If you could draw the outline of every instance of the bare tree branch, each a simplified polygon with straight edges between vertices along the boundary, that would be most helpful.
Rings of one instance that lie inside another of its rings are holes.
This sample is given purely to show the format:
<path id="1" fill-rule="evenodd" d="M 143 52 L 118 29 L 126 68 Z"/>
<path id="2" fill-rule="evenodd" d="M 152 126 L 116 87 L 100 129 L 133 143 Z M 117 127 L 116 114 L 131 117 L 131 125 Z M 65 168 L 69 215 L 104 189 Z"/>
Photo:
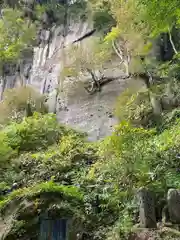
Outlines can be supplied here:
<path id="1" fill-rule="evenodd" d="M 169 39 L 175 54 L 178 54 L 178 51 L 176 49 L 174 42 L 173 43 L 171 32 L 169 27 L 168 29 Z"/>

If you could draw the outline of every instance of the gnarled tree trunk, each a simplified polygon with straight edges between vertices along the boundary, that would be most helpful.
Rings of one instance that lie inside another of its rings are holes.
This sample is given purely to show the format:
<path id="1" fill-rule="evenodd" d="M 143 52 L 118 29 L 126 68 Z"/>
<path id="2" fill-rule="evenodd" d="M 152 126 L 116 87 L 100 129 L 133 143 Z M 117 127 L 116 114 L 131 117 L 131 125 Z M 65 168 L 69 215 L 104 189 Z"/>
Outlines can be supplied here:
<path id="1" fill-rule="evenodd" d="M 125 41 L 120 41 L 119 45 L 118 43 L 117 45 L 116 41 L 112 41 L 112 46 L 114 50 L 114 51 L 116 54 L 120 59 L 120 65 L 122 65 L 123 64 L 125 68 L 125 72 L 126 76 L 129 76 L 130 73 L 129 72 L 130 56 L 130 55 L 126 46 L 126 45 Z"/>

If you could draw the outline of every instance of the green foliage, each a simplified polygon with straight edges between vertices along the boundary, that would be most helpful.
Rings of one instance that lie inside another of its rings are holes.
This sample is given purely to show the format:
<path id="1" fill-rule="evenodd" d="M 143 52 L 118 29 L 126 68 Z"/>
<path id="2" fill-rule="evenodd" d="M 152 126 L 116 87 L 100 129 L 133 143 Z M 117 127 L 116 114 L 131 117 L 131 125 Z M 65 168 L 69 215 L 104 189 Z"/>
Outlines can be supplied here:
<path id="1" fill-rule="evenodd" d="M 144 1 L 139 0 L 140 5 L 142 3 L 144 7 L 144 16 L 148 22 L 151 27 L 152 35 L 157 35 L 162 32 L 166 32 L 174 26 L 174 25 L 179 24 L 179 20 L 180 16 L 179 11 L 179 1 L 177 0 L 172 0 L 166 1 L 162 0 L 156 1 L 158 0 L 154 0 L 150 2 L 146 0 Z"/>
<path id="2" fill-rule="evenodd" d="M 91 145 L 85 142 L 83 133 L 79 133 L 73 130 L 58 124 L 56 117 L 52 114 L 42 115 L 35 112 L 34 116 L 26 118 L 20 123 L 12 123 L 7 126 L 0 132 L 1 142 L 1 152 L 0 150 L 2 164 L 1 165 L 2 168 L 6 166 L 6 171 L 10 171 L 8 177 L 4 171 L 0 179 L 6 179 L 10 185 L 15 181 L 24 185 L 22 186 L 32 185 L 36 182 L 42 182 L 42 180 L 48 180 L 54 176 L 56 181 L 62 182 L 67 181 L 72 181 L 77 170 L 87 165 L 91 161 L 96 160 L 95 151 L 91 146 Z M 20 156 L 16 156 L 18 152 Z"/>
<path id="3" fill-rule="evenodd" d="M 4 92 L 3 97 L 3 102 L 0 103 L 0 123 L 3 124 L 7 125 L 8 122 L 15 121 L 21 121 L 24 116 L 27 115 L 27 110 L 28 104 L 30 105 L 32 113 L 33 112 L 47 113 L 48 109 L 48 108 L 45 104 L 44 99 L 45 101 L 45 96 L 40 94 L 35 90 L 31 87 L 25 86 L 21 86 L 23 87 L 12 88 L 14 89 L 8 89 Z"/>
<path id="4" fill-rule="evenodd" d="M 1 160 L 0 168 L 5 170 L 1 175 L 1 180 L 6 179 L 8 184 L 13 184 L 15 181 L 24 186 L 28 186 L 37 182 L 42 182 L 42 180 L 49 180 L 53 175 L 58 180 L 62 182 L 65 181 L 72 181 L 75 171 L 87 163 L 92 157 L 93 152 L 92 148 L 84 143 L 84 134 L 78 133 L 72 130 L 58 124 L 55 116 L 51 114 L 47 115 L 43 115 L 35 113 L 33 117 L 26 118 L 20 123 L 12 123 L 0 132 L 1 145 L 0 150 Z M 18 151 L 20 155 L 17 156 Z M 74 165 L 74 169 L 72 169 Z"/>
<path id="5" fill-rule="evenodd" d="M 35 26 L 31 23 L 28 27 L 28 23 L 25 20 L 21 18 L 22 13 L 18 10 L 17 9 L 5 8 L 7 9 L 3 9 L 3 13 L 2 17 L 0 21 L 0 56 L 1 66 L 3 62 L 4 63 L 17 60 L 21 55 L 22 54 L 24 49 L 31 46 L 33 39 L 34 41 L 35 35 Z"/>
<path id="6" fill-rule="evenodd" d="M 16 164 L 14 175 L 15 179 L 14 180 L 19 182 L 22 185 L 27 186 L 31 185 L 35 182 L 40 182 L 48 180 L 53 176 L 55 181 L 64 184 L 68 184 L 77 183 L 81 174 L 89 168 L 82 170 L 87 166 L 89 162 L 94 161 L 96 158 L 92 148 L 83 143 L 83 139 L 80 139 L 71 135 L 63 136 L 58 145 L 56 144 L 46 150 L 31 154 L 29 153 L 20 155 L 18 159 L 14 160 L 14 164 Z"/>
<path id="7" fill-rule="evenodd" d="M 165 113 L 162 119 L 162 123 L 159 130 L 162 132 L 163 131 L 166 129 L 168 129 L 174 125 L 178 124 L 177 123 L 177 121 L 180 117 L 180 110 L 179 108 L 175 108 L 174 110 L 166 114 Z"/>
<path id="8" fill-rule="evenodd" d="M 13 123 L 6 127 L 3 132 L 6 134 L 7 138 L 7 142 L 12 149 L 16 149 L 19 151 L 31 151 L 41 149 L 46 147 L 54 143 L 58 140 L 60 132 L 60 129 L 54 115 L 47 115 L 41 116 L 41 114 L 35 113 L 33 117 L 26 118 L 20 123 Z"/>
<path id="9" fill-rule="evenodd" d="M 111 203 L 114 201 L 117 210 L 122 217 L 125 208 L 127 212 L 127 218 L 119 222 L 109 233 L 109 239 L 113 239 L 112 236 L 116 239 L 126 239 L 126 233 L 129 233 L 132 225 L 130 224 L 134 217 L 133 216 L 136 210 L 133 205 L 133 201 L 134 195 L 140 187 L 147 187 L 153 190 L 157 195 L 157 199 L 162 198 L 169 188 L 179 188 L 179 184 L 180 180 L 179 175 L 179 165 L 176 157 L 179 152 L 179 139 L 180 135 L 178 130 L 180 122 L 178 121 L 172 125 L 160 134 L 157 133 L 153 130 L 146 130 L 142 128 L 135 128 L 126 123 L 121 123 L 115 130 L 111 137 L 105 140 L 103 140 L 100 146 L 100 151 L 101 159 L 94 164 L 89 172 L 88 176 L 91 180 L 94 179 L 101 188 L 106 189 L 109 195 L 111 195 L 111 199 L 107 198 Z M 127 231 L 128 225 L 130 227 Z"/>
<path id="10" fill-rule="evenodd" d="M 53 15 L 55 19 L 58 24 L 62 24 L 64 23 L 65 11 L 65 6 L 64 6 L 56 1 L 47 1 L 49 2 L 39 5 L 38 3 L 35 7 L 35 11 L 36 17 L 40 23 L 43 17 L 43 14 L 47 11 L 52 11 Z"/>
<path id="11" fill-rule="evenodd" d="M 8 144 L 5 140 L 6 138 L 5 134 L 2 133 L 0 136 L 0 168 L 2 169 L 3 167 L 7 167 L 5 166 L 9 163 L 9 159 L 11 159 L 11 157 L 15 157 L 16 155 L 16 151 L 13 150 Z"/>
<path id="12" fill-rule="evenodd" d="M 102 168 L 109 168 L 108 172 L 103 173 L 107 174 L 106 178 L 108 182 L 113 182 L 120 189 L 127 192 L 128 190 L 132 193 L 134 188 L 136 188 L 135 183 L 136 181 L 137 186 L 143 184 L 143 180 L 148 182 L 148 176 L 142 175 L 142 169 L 146 170 L 149 166 L 149 159 L 143 159 L 144 152 L 146 151 L 146 147 L 148 147 L 148 141 L 149 137 L 154 134 L 154 130 L 146 130 L 142 128 L 133 128 L 128 124 L 122 122 L 116 129 L 111 137 L 103 143 L 101 153 L 105 159 L 109 159 L 110 155 L 114 160 L 110 162 L 108 160 L 104 162 L 102 160 Z M 109 170 L 114 172 L 112 173 L 109 176 Z M 141 166 L 141 170 L 138 168 Z"/>
<path id="13" fill-rule="evenodd" d="M 5 160 L 8 162 L 1 164 L 1 170 L 4 169 L 0 177 L 1 184 L 0 189 L 1 203 L 0 201 L 1 214 L 13 214 L 8 212 L 8 206 L 12 207 L 12 212 L 16 211 L 17 220 L 15 217 L 11 226 L 9 226 L 10 230 L 7 236 L 13 239 L 21 238 L 23 236 L 29 236 L 31 231 L 32 236 L 37 236 L 39 229 L 38 221 L 36 216 L 47 211 L 54 211 L 58 214 L 65 216 L 72 217 L 83 221 L 84 215 L 84 207 L 83 203 L 84 199 L 82 190 L 75 186 L 80 181 L 79 178 L 83 173 L 85 166 L 87 172 L 89 161 L 96 160 L 95 152 L 89 143 L 85 142 L 84 137 L 85 135 L 58 124 L 54 115 L 50 114 L 46 115 L 36 114 L 32 117 L 26 118 L 20 123 L 12 123 L 0 132 L 3 137 L 2 141 L 4 142 L 6 152 L 11 147 L 18 150 L 19 154 L 9 156 Z M 2 193 L 10 188 L 15 181 L 18 185 L 18 188 L 5 197 Z M 0 153 L 3 154 L 3 150 Z"/>
<path id="14" fill-rule="evenodd" d="M 39 215 L 46 213 L 56 213 L 55 216 L 63 216 L 72 217 L 76 226 L 88 234 L 87 239 L 93 240 L 108 239 L 128 239 L 134 223 L 137 210 L 137 202 L 135 196 L 139 187 L 145 187 L 154 191 L 158 201 L 162 199 L 169 188 L 179 188 L 180 184 L 178 155 L 180 147 L 180 134 L 178 130 L 180 126 L 179 113 L 179 57 L 178 53 L 173 60 L 158 67 L 154 65 L 149 54 L 152 46 L 153 38 L 167 30 L 170 37 L 172 28 L 179 26 L 179 6 L 177 0 L 143 1 L 139 0 L 133 1 L 111 1 L 91 0 L 95 28 L 104 33 L 109 32 L 103 42 L 99 37 L 88 40 L 91 48 L 87 49 L 87 44 L 72 48 L 69 55 L 71 60 L 65 68 L 78 76 L 89 69 L 93 71 L 99 70 L 112 56 L 111 42 L 116 40 L 117 50 L 127 50 L 131 58 L 135 61 L 138 72 L 145 71 L 138 55 L 145 55 L 149 71 L 155 71 L 159 76 L 167 77 L 167 81 L 155 82 L 148 90 L 145 88 L 135 89 L 130 88 L 119 97 L 116 106 L 116 115 L 121 122 L 116 126 L 112 135 L 95 144 L 88 143 L 85 138 L 85 134 L 77 132 L 59 124 L 54 115 L 36 113 L 31 117 L 20 118 L 19 123 L 12 120 L 0 130 L 0 207 L 1 215 L 13 221 L 7 222 L 10 230 L 5 239 L 28 239 L 31 234 L 31 239 L 37 239 L 39 228 Z M 3 17 L 0 21 L 0 61 L 7 62 L 15 61 L 20 58 L 23 50 L 31 46 L 34 39 L 35 27 L 32 23 L 21 17 L 22 12 L 16 9 L 5 9 Z M 88 5 L 83 1 L 77 1 L 67 7 L 50 0 L 49 4 L 36 5 L 35 12 L 38 21 L 40 22 L 44 12 L 52 9 L 57 23 L 64 23 L 64 14 L 69 14 L 70 18 L 78 21 L 83 19 L 87 15 Z M 36 94 L 24 87 L 21 93 L 11 89 L 5 98 L 3 109 L 8 105 L 14 111 L 24 111 L 28 101 L 34 106 L 33 110 L 38 111 L 37 106 L 41 100 Z M 150 102 L 150 93 L 155 93 L 161 100 L 168 99 L 171 105 L 167 112 L 163 111 L 160 126 L 155 129 L 150 128 L 154 123 L 152 106 Z M 13 183 L 17 183 L 17 189 L 5 194 L 12 187 Z"/>
<path id="15" fill-rule="evenodd" d="M 153 118 L 153 110 L 149 100 L 149 92 L 146 90 L 141 90 L 135 93 L 131 89 L 127 89 L 121 94 L 117 100 L 115 107 L 115 114 L 118 118 L 121 121 L 125 120 L 130 121 L 133 125 L 146 127 L 149 126 L 147 125 L 152 126 Z"/>
<path id="16" fill-rule="evenodd" d="M 81 201 L 83 200 L 83 196 L 81 192 L 76 187 L 70 186 L 65 186 L 56 184 L 51 181 L 48 182 L 39 184 L 29 188 L 26 188 L 14 191 L 4 200 L 3 199 L 0 203 L 0 207 L 1 211 L 12 201 L 18 199 L 16 200 L 20 200 L 23 198 L 31 199 L 35 198 L 39 196 L 47 195 L 48 192 L 50 196 L 51 194 L 55 196 L 59 195 L 59 198 L 61 195 L 61 198 L 74 198 Z"/>
<path id="17" fill-rule="evenodd" d="M 121 213 L 123 214 L 121 218 L 116 222 L 111 231 L 108 232 L 107 236 L 107 240 L 119 240 L 128 239 L 129 233 L 130 233 L 133 226 L 132 220 L 132 216 L 130 216 L 128 212 L 126 210 Z"/>
<path id="18" fill-rule="evenodd" d="M 102 1 L 99 3 L 92 3 L 93 9 L 93 14 L 94 26 L 99 32 L 103 32 L 106 33 L 110 30 L 113 25 L 115 25 L 115 21 L 110 11 L 110 3 L 107 1 Z"/>
<path id="19" fill-rule="evenodd" d="M 165 131 L 158 135 L 153 131 L 149 131 L 138 128 L 134 128 L 127 124 L 121 123 L 109 139 L 102 142 L 102 146 L 100 149 L 102 160 L 98 161 L 93 167 L 91 171 L 91 179 L 94 172 L 94 178 L 100 180 L 104 185 L 104 189 L 110 185 L 111 191 L 111 201 L 119 196 L 120 206 L 116 203 L 120 208 L 120 213 L 122 216 L 122 210 L 127 208 L 127 205 L 130 204 L 133 197 L 139 187 L 145 186 L 154 191 L 157 195 L 157 197 L 162 197 L 162 194 L 166 193 L 168 188 L 179 188 L 179 166 L 177 162 L 177 155 L 179 152 L 179 130 L 178 132 L 180 122 L 178 121 Z M 133 218 L 132 213 L 132 209 L 129 214 L 131 221 Z M 128 227 L 127 223 L 121 227 Z M 113 192 L 112 189 L 119 189 Z M 117 196 L 120 190 L 121 195 Z M 122 228 L 118 228 L 119 231 Z"/>
<path id="20" fill-rule="evenodd" d="M 118 43 L 120 49 L 126 49 L 126 50 L 131 56 L 131 61 L 135 61 L 137 60 L 139 55 L 148 55 L 148 54 L 151 49 L 151 45 L 149 37 L 148 24 L 146 21 L 142 21 L 142 5 L 137 1 L 129 0 L 131 1 L 123 1 L 125 2 L 115 0 L 113 1 L 112 1 L 110 6 L 111 13 L 116 22 L 116 26 L 112 28 L 110 32 L 107 35 L 105 39 L 107 41 L 111 41 L 116 40 Z"/>
<path id="21" fill-rule="evenodd" d="M 6 196 L 1 196 L 0 206 L 2 214 L 10 214 L 7 209 L 15 203 L 19 223 L 16 218 L 9 236 L 19 237 L 17 228 L 24 236 L 28 235 L 32 226 L 36 226 L 33 234 L 36 234 L 38 230 L 38 223 L 29 221 L 31 211 L 31 220 L 39 213 L 52 210 L 64 215 L 73 216 L 82 221 L 84 231 L 88 232 L 90 239 L 126 239 L 134 223 L 134 215 L 137 210 L 137 203 L 134 196 L 139 188 L 144 186 L 156 192 L 157 198 L 161 198 L 166 191 L 171 187 L 178 188 L 180 180 L 177 171 L 178 166 L 176 156 L 179 150 L 180 134 L 177 130 L 180 125 L 179 120 L 170 125 L 160 134 L 153 130 L 148 130 L 141 128 L 135 128 L 125 121 L 116 127 L 112 135 L 97 144 L 90 144 L 85 141 L 84 135 L 59 125 L 52 114 L 44 115 L 36 114 L 32 117 L 26 118 L 19 124 L 15 123 L 11 124 L 1 131 L 2 141 L 7 145 L 5 149 L 11 147 L 20 151 L 19 155 L 11 155 L 7 160 L 7 165 L 5 170 L 1 176 L 1 191 L 8 189 L 14 181 L 18 183 L 19 189 L 12 192 Z M 22 208 L 22 205 L 25 200 L 31 203 L 32 208 L 29 209 L 28 205 Z M 26 211 L 26 218 L 22 213 Z M 119 219 L 119 215 L 124 217 Z M 4 173 L 7 172 L 8 176 Z"/>

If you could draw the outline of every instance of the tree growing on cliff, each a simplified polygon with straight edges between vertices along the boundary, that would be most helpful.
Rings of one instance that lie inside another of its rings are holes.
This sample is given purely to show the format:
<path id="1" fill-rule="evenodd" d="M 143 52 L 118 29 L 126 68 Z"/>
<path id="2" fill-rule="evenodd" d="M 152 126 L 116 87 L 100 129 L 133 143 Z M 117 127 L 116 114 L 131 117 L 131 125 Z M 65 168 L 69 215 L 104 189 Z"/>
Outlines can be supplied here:
<path id="1" fill-rule="evenodd" d="M 116 27 L 112 28 L 105 38 L 105 41 L 111 42 L 113 47 L 114 51 L 120 59 L 120 64 L 124 63 L 126 72 L 128 76 L 130 72 L 138 70 L 136 65 L 136 69 L 132 69 L 133 62 L 138 62 L 139 66 L 138 68 L 142 68 L 141 64 L 140 57 L 148 54 L 152 43 L 149 42 L 149 35 L 150 33 L 148 27 L 148 23 L 142 21 L 142 5 L 139 5 L 138 1 L 131 0 L 129 1 L 121 1 L 113 0 L 111 4 L 111 12 L 116 22 Z"/>
<path id="2" fill-rule="evenodd" d="M 173 28 L 179 27 L 180 21 L 180 10 L 179 1 L 177 0 L 158 0 L 160 1 L 154 0 L 150 1 L 146 0 L 145 1 L 139 0 L 139 4 L 142 4 L 143 9 L 144 9 L 143 13 L 143 17 L 146 22 L 148 22 L 152 37 L 156 37 L 162 33 L 168 33 L 170 42 L 174 51 L 175 55 L 179 51 L 177 50 L 172 36 L 172 32 Z"/>
<path id="3" fill-rule="evenodd" d="M 26 20 L 22 19 L 21 14 L 22 14 L 20 11 L 6 8 L 8 9 L 3 9 L 3 10 L 0 21 L 0 50 L 1 48 L 0 55 L 0 62 L 12 62 L 20 57 L 24 49 L 25 49 L 30 46 L 35 37 L 35 25 L 32 24 L 28 27 Z"/>
<path id="4" fill-rule="evenodd" d="M 101 42 L 99 38 L 95 37 L 91 37 L 90 39 L 85 40 L 84 39 L 82 43 L 75 44 L 71 47 L 69 49 L 67 52 L 67 59 L 68 59 L 67 63 L 64 67 L 64 72 L 65 76 L 72 76 L 78 78 L 82 81 L 85 77 L 85 75 L 89 75 L 91 80 L 90 81 L 87 86 L 85 86 L 86 91 L 90 94 L 92 94 L 97 91 L 100 91 L 103 80 L 105 80 L 105 77 L 103 73 L 104 71 L 104 67 L 107 61 L 109 61 L 112 53 L 111 48 L 110 49 L 108 44 Z"/>
<path id="5" fill-rule="evenodd" d="M 28 22 L 24 19 L 22 19 L 22 12 L 16 9 L 6 8 L 1 11 L 0 26 L 0 64 L 2 79 L 2 94 L 3 94 L 6 84 L 6 76 L 7 72 L 4 72 L 4 67 L 8 64 L 13 64 L 19 60 L 23 54 L 23 51 L 26 49 L 31 48 L 31 45 L 35 37 L 35 25 L 33 24 L 28 25 Z M 4 95 L 1 95 L 1 100 L 3 96 Z"/>
<path id="6" fill-rule="evenodd" d="M 126 1 L 118 1 L 114 0 L 111 4 L 111 11 L 116 21 L 116 27 L 113 27 L 110 33 L 105 37 L 105 41 L 109 42 L 111 43 L 115 53 L 116 53 L 120 60 L 120 66 L 122 63 L 125 67 L 125 73 L 128 78 L 131 75 L 130 72 L 134 75 L 140 77 L 143 81 L 148 89 L 149 95 L 149 101 L 151 102 L 155 115 L 159 115 L 161 112 L 161 107 L 159 101 L 156 96 L 152 90 L 152 86 L 154 83 L 154 79 L 151 70 L 153 63 L 152 59 L 149 54 L 151 50 L 152 45 L 151 38 L 151 33 L 148 22 L 144 20 L 144 12 L 143 5 L 139 4 L 139 0 L 133 1 L 134 0 Z"/>

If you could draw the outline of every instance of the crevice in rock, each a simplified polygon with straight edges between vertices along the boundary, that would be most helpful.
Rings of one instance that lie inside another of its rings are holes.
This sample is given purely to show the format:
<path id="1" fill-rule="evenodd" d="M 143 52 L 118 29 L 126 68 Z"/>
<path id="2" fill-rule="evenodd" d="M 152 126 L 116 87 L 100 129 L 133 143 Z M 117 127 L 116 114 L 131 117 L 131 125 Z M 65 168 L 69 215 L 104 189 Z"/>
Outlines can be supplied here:
<path id="1" fill-rule="evenodd" d="M 93 35 L 96 31 L 96 29 L 94 29 L 89 32 L 85 34 L 81 37 L 74 41 L 72 42 L 74 43 L 79 42 L 85 39 L 86 38 L 87 38 Z"/>

